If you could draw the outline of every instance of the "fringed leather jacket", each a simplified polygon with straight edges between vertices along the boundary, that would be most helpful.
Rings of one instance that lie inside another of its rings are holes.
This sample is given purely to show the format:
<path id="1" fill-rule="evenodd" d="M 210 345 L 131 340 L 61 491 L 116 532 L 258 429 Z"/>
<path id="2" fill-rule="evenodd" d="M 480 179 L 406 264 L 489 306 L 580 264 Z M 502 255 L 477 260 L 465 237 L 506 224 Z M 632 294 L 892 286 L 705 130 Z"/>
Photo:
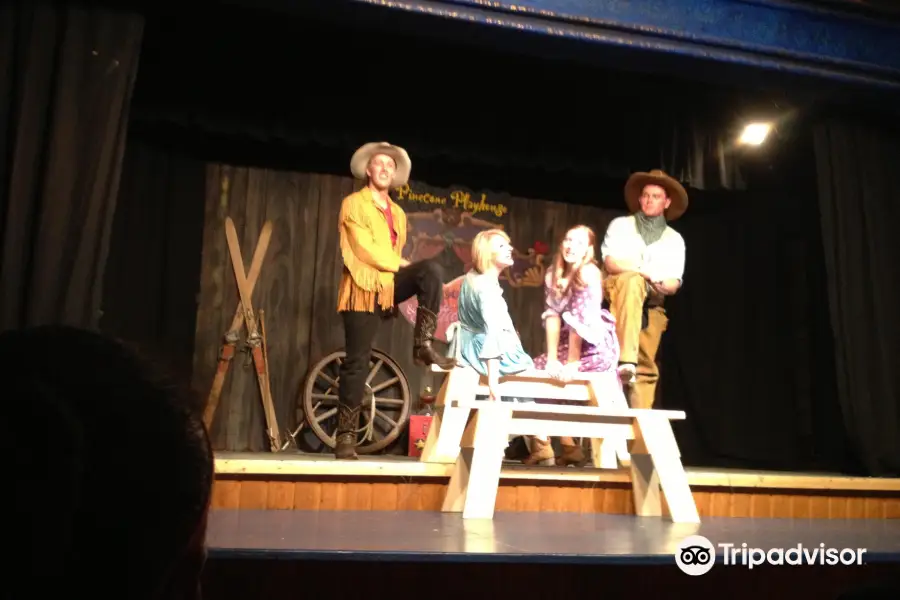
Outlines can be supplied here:
<path id="1" fill-rule="evenodd" d="M 366 187 L 343 199 L 339 219 L 340 247 L 344 265 L 339 288 L 337 311 L 374 312 L 376 299 L 383 310 L 392 310 L 394 303 L 394 274 L 399 270 L 402 250 L 406 242 L 407 230 L 407 218 L 403 209 L 394 202 L 390 203 L 391 214 L 397 238 L 395 245 L 391 243 L 391 234 L 385 214 L 375 203 L 370 189 Z"/>

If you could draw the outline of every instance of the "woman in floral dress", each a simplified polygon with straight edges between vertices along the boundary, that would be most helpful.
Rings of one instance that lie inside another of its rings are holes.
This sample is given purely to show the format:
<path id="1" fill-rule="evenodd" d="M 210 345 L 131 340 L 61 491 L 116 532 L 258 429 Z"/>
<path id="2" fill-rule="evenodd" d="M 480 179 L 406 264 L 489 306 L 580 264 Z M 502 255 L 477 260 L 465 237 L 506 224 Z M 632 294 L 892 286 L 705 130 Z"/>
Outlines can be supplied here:
<path id="1" fill-rule="evenodd" d="M 552 376 L 565 381 L 578 372 L 607 372 L 616 377 L 620 351 L 615 329 L 615 320 L 611 313 L 603 307 L 602 273 L 596 262 L 595 253 L 596 236 L 591 228 L 581 225 L 568 230 L 545 277 L 545 310 L 542 315 L 545 329 L 545 353 L 534 359 L 536 369 L 548 371 Z M 549 438 L 533 438 L 531 442 L 531 455 L 524 460 L 526 464 L 544 464 L 552 461 L 555 457 Z M 570 437 L 561 437 L 562 455 L 555 460 L 560 465 L 584 463 L 585 457 L 582 448 Z"/>

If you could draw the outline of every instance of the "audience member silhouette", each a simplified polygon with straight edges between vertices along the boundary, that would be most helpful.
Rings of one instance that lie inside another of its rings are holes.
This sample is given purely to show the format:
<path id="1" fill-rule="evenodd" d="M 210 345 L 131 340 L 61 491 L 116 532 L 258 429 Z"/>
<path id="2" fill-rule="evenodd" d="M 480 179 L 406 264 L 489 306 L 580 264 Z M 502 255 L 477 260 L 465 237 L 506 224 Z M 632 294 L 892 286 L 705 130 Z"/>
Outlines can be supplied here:
<path id="1" fill-rule="evenodd" d="M 0 434 L 6 457 L 13 463 L 13 511 L 6 514 L 9 524 L 3 539 L 13 559 L 5 564 L 11 576 L 2 583 L 5 597 L 20 599 L 86 595 L 124 599 L 171 600 L 199 598 L 200 578 L 205 560 L 206 523 L 213 476 L 213 460 L 208 438 L 189 391 L 160 374 L 129 347 L 94 333 L 73 328 L 48 326 L 0 333 L 0 381 L 3 385 Z"/>

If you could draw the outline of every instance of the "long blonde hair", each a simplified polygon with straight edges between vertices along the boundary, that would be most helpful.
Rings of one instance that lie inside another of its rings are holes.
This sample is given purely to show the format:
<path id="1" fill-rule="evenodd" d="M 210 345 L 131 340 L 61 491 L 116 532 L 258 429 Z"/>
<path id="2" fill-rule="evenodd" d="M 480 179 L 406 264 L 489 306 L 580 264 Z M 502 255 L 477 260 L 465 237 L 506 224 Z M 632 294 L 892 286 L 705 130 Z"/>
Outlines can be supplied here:
<path id="1" fill-rule="evenodd" d="M 502 237 L 507 243 L 511 243 L 508 235 L 502 229 L 491 229 L 479 232 L 475 237 L 472 244 L 472 260 L 474 269 L 479 273 L 484 273 L 493 263 L 494 254 L 491 248 L 491 242 L 494 237 Z"/>
<path id="2" fill-rule="evenodd" d="M 592 228 L 584 225 L 578 225 L 567 230 L 559 244 L 552 264 L 551 277 L 551 288 L 560 296 L 567 294 L 571 286 L 581 290 L 585 285 L 581 275 L 582 268 L 589 264 L 597 265 L 595 253 L 596 236 Z M 562 247 L 566 237 L 572 232 L 578 230 L 583 230 L 587 232 L 588 244 L 584 258 L 578 263 L 570 265 L 564 261 Z"/>

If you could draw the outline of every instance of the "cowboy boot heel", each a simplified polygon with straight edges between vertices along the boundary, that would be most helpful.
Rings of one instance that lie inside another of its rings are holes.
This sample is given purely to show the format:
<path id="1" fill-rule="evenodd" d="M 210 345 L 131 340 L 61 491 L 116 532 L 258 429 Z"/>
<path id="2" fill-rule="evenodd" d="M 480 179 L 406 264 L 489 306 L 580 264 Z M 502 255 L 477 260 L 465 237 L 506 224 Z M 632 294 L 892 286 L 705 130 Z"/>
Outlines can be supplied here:
<path id="1" fill-rule="evenodd" d="M 530 455 L 523 460 L 523 464 L 528 465 L 553 466 L 555 462 L 555 455 L 550 441 L 545 441 L 534 438 L 530 439 L 531 451 Z"/>
<path id="2" fill-rule="evenodd" d="M 559 466 L 584 466 L 587 462 L 587 458 L 583 448 L 579 446 L 567 445 L 561 445 L 562 451 L 561 455 L 557 458 L 556 463 Z"/>
<path id="3" fill-rule="evenodd" d="M 355 449 L 357 444 L 356 431 L 358 427 L 360 411 L 360 407 L 355 408 L 349 408 L 343 405 L 339 405 L 339 419 L 336 435 L 336 443 L 334 451 L 335 458 L 339 460 L 357 460 L 358 456 Z"/>
<path id="4" fill-rule="evenodd" d="M 437 316 L 426 308 L 418 306 L 414 336 L 413 359 L 418 366 L 428 366 L 435 363 L 441 368 L 447 370 L 454 368 L 456 364 L 455 359 L 442 356 L 434 350 L 431 344 L 437 324 Z"/>

